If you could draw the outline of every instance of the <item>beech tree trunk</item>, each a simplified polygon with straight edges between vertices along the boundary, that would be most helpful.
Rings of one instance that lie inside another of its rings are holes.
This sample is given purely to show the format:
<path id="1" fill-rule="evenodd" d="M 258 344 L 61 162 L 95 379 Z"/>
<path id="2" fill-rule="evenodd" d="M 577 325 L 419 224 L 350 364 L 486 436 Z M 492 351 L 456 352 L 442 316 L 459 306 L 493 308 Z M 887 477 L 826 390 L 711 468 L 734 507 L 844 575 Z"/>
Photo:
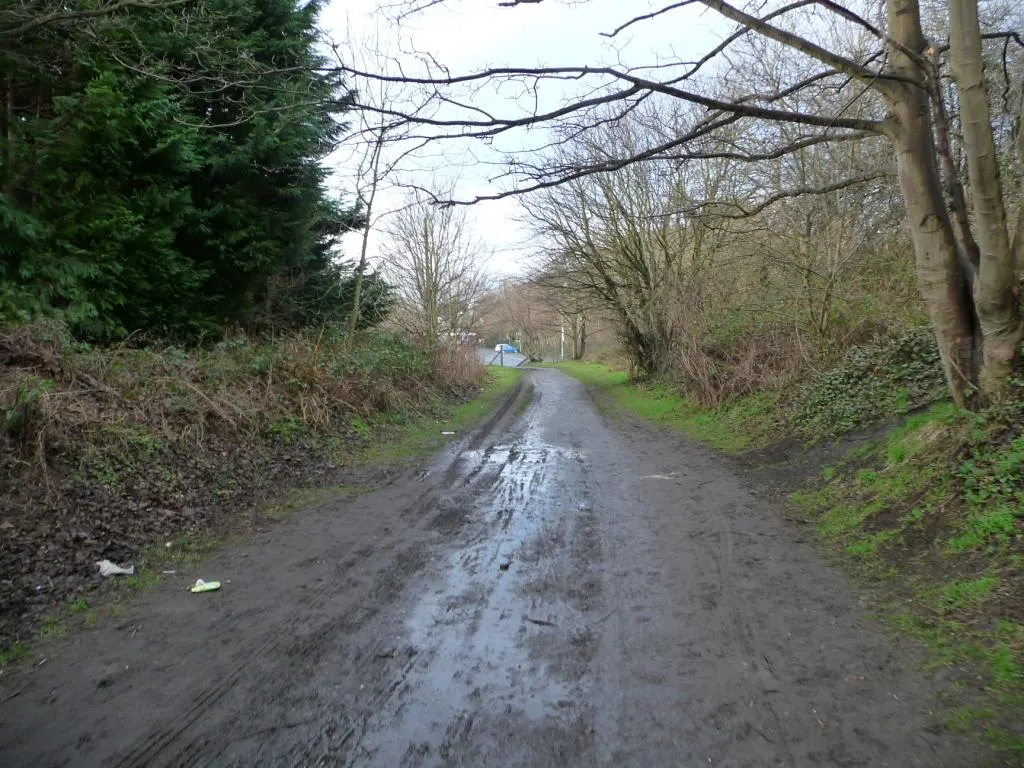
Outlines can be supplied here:
<path id="1" fill-rule="evenodd" d="M 1013 259 L 1015 271 L 1015 281 L 1019 281 L 1020 270 L 1024 267 L 1024 204 L 1019 207 L 1015 236 L 1012 243 Z M 1018 130 L 1016 151 L 1017 155 L 1017 162 L 1021 169 L 1024 170 L 1024 84 L 1022 84 L 1017 119 Z"/>
<path id="2" fill-rule="evenodd" d="M 989 97 L 983 76 L 982 43 L 976 0 L 949 0 L 951 65 L 958 92 L 964 145 L 975 220 L 975 236 L 979 249 L 979 264 L 973 292 L 975 307 L 981 331 L 982 359 L 976 382 L 985 401 L 997 398 L 1006 388 L 1017 361 L 1022 329 L 1018 306 L 1016 267 L 1004 205 L 993 133 Z"/>
<path id="3" fill-rule="evenodd" d="M 955 402 L 959 405 L 969 404 L 975 390 L 978 356 L 974 308 L 963 267 L 958 261 L 957 245 L 942 189 L 932 129 L 933 123 L 922 64 L 925 48 L 917 0 L 888 0 L 887 6 L 892 44 L 889 51 L 892 73 L 908 81 L 892 84 L 884 91 L 890 111 L 890 130 L 897 152 L 898 179 L 904 199 L 915 251 L 918 286 L 935 333 L 945 374 Z"/>

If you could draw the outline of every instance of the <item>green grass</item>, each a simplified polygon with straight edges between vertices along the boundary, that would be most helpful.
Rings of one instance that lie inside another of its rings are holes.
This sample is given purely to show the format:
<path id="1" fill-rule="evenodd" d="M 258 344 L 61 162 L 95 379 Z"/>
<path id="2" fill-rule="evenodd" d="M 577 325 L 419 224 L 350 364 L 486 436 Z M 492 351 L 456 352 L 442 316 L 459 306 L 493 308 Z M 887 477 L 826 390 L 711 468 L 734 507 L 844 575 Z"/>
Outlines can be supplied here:
<path id="1" fill-rule="evenodd" d="M 956 708 L 946 715 L 949 727 L 970 732 L 986 740 L 1000 754 L 1015 756 L 1010 764 L 1024 755 L 1024 744 L 1013 724 L 1013 713 L 1024 711 L 1024 627 L 1013 618 L 1013 590 L 1019 588 L 1024 566 L 1017 527 L 1023 496 L 1024 439 L 982 440 L 970 429 L 971 419 L 946 402 L 908 418 L 902 425 L 823 471 L 810 487 L 792 494 L 789 499 L 815 525 L 823 544 L 844 556 L 856 575 L 887 586 L 882 613 L 896 631 L 913 636 L 928 649 L 931 663 L 970 676 L 970 698 L 964 700 L 961 688 L 950 696 Z"/>
<path id="2" fill-rule="evenodd" d="M 311 430 L 306 423 L 299 418 L 291 415 L 286 415 L 270 421 L 264 426 L 264 434 L 268 437 L 275 438 L 285 445 L 292 444 L 308 434 Z"/>
<path id="3" fill-rule="evenodd" d="M 372 431 L 372 425 L 365 419 L 357 417 L 350 422 L 350 424 L 353 430 L 361 439 L 368 440 L 370 439 Z"/>
<path id="4" fill-rule="evenodd" d="M 222 539 L 212 535 L 184 536 L 152 546 L 142 551 L 137 560 L 134 575 L 119 577 L 110 583 L 110 589 L 116 591 L 132 591 L 149 589 L 160 583 L 164 571 L 173 571 L 193 569 L 201 562 L 204 557 L 224 543 Z M 93 625 L 96 621 L 95 615 L 83 598 L 78 598 L 70 604 L 69 609 L 72 614 L 84 614 L 85 625 Z"/>
<path id="5" fill-rule="evenodd" d="M 946 725 L 952 730 L 960 732 L 967 732 L 973 729 L 976 723 L 990 719 L 996 715 L 991 708 L 981 708 L 969 706 L 964 706 L 953 711 L 946 719 Z"/>
<path id="6" fill-rule="evenodd" d="M 55 617 L 49 617 L 44 620 L 39 629 L 39 636 L 44 639 L 58 639 L 67 636 L 67 626 Z"/>
<path id="7" fill-rule="evenodd" d="M 654 382 L 631 382 L 627 372 L 612 370 L 601 364 L 584 362 L 567 362 L 553 366 L 578 379 L 597 397 L 599 406 L 610 404 L 615 408 L 656 424 L 677 430 L 690 438 L 722 451 L 735 453 L 769 443 L 777 423 L 777 396 L 767 393 L 759 393 L 735 400 L 716 409 L 704 410 L 691 403 L 670 387 Z"/>
<path id="8" fill-rule="evenodd" d="M 454 407 L 441 403 L 420 416 L 409 419 L 398 425 L 385 419 L 373 420 L 370 436 L 370 445 L 362 457 L 371 463 L 379 464 L 425 457 L 435 452 L 451 441 L 459 437 L 494 411 L 520 380 L 523 374 L 522 369 L 490 367 L 477 396 Z M 444 435 L 443 432 L 454 432 L 454 435 Z"/>
<path id="9" fill-rule="evenodd" d="M 1024 754 L 1024 740 L 1020 736 L 1018 712 L 1024 711 L 1024 625 L 1008 620 L 997 621 L 995 627 L 974 625 L 948 618 L 923 615 L 913 607 L 891 612 L 887 618 L 891 627 L 902 634 L 914 637 L 928 649 L 930 666 L 935 669 L 968 670 L 973 701 L 963 705 L 963 689 L 955 686 L 950 699 L 960 704 L 944 715 L 946 725 L 955 730 L 975 733 L 1015 766 Z"/>
<path id="10" fill-rule="evenodd" d="M 16 642 L 0 650 L 0 671 L 9 666 L 14 665 L 27 656 L 28 652 L 27 648 L 21 643 Z"/>
<path id="11" fill-rule="evenodd" d="M 183 536 L 165 543 L 161 546 L 156 546 L 144 553 L 139 562 L 139 570 L 145 571 L 156 570 L 167 570 L 179 568 L 191 568 L 198 564 L 205 555 L 220 546 L 222 542 L 219 538 L 211 535 L 203 536 Z"/>
<path id="12" fill-rule="evenodd" d="M 860 538 L 855 542 L 846 546 L 845 551 L 848 555 L 859 558 L 865 561 L 873 561 L 880 568 L 880 564 L 876 559 L 881 548 L 893 541 L 899 536 L 899 531 L 886 530 Z"/>
<path id="13" fill-rule="evenodd" d="M 82 626 L 89 627 L 95 626 L 98 620 L 97 614 L 92 607 L 84 597 L 78 596 L 68 606 L 68 611 L 73 619 L 77 620 Z"/>
<path id="14" fill-rule="evenodd" d="M 926 453 L 935 441 L 942 438 L 947 432 L 947 428 L 954 424 L 959 415 L 957 408 L 950 402 L 942 402 L 934 405 L 921 413 L 913 415 L 887 434 L 883 444 L 886 458 L 889 464 L 895 465 Z"/>
<path id="15" fill-rule="evenodd" d="M 940 404 L 914 417 L 882 438 L 849 454 L 841 465 L 823 468 L 818 488 L 791 493 L 790 500 L 816 522 L 819 535 L 829 544 L 837 545 L 858 558 L 881 557 L 882 546 L 895 544 L 906 529 L 917 526 L 948 496 L 952 473 L 942 465 L 940 457 L 929 454 L 929 448 L 949 435 L 948 427 L 955 415 L 950 405 Z M 882 512 L 904 505 L 909 498 L 918 498 L 918 505 L 894 517 L 889 529 L 880 531 L 864 526 Z"/>
<path id="16" fill-rule="evenodd" d="M 937 608 L 942 612 L 956 611 L 980 606 L 999 584 L 999 580 L 996 576 L 988 575 L 969 580 L 954 580 L 948 583 L 939 590 L 937 597 Z"/>
<path id="17" fill-rule="evenodd" d="M 347 499 L 354 497 L 373 489 L 363 484 L 357 483 L 342 483 L 323 488 L 295 488 L 276 501 L 268 505 L 261 510 L 262 516 L 269 520 L 283 520 L 288 518 L 296 512 L 315 507 L 332 500 Z"/>
<path id="18" fill-rule="evenodd" d="M 1018 536 L 1019 521 L 1024 517 L 1024 490 L 1021 480 L 1024 463 L 1024 435 L 1011 440 L 1008 445 L 980 442 L 972 449 L 971 454 L 958 468 L 957 475 L 963 482 L 967 513 L 958 535 L 949 541 L 949 548 L 955 552 L 978 550 L 989 552 L 1007 551 Z"/>
<path id="19" fill-rule="evenodd" d="M 90 609 L 88 603 L 83 597 L 76 597 L 69 606 L 69 610 L 73 613 L 78 614 L 86 614 Z"/>

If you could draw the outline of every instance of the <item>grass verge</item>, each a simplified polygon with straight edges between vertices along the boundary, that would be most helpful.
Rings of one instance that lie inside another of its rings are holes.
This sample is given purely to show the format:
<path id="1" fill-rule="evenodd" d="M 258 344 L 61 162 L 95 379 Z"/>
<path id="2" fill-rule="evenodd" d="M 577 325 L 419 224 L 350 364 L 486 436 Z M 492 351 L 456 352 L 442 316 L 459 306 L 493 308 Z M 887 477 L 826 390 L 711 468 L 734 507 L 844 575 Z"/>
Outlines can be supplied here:
<path id="1" fill-rule="evenodd" d="M 475 396 L 454 405 L 450 402 L 440 401 L 425 413 L 401 419 L 381 417 L 371 423 L 372 438 L 363 457 L 367 461 L 378 464 L 418 458 L 432 454 L 488 416 L 514 388 L 524 372 L 517 368 L 489 367 Z M 455 433 L 448 436 L 445 432 Z"/>
<path id="2" fill-rule="evenodd" d="M 567 362 L 552 365 L 582 382 L 595 398 L 599 406 L 621 411 L 678 431 L 688 437 L 725 452 L 734 453 L 768 444 L 777 427 L 776 410 L 776 395 L 760 393 L 738 399 L 712 410 L 703 410 L 689 402 L 669 385 L 655 381 L 631 381 L 628 373 L 590 362 Z"/>
<path id="3" fill-rule="evenodd" d="M 862 579 L 881 585 L 880 611 L 884 621 L 899 632 L 913 636 L 929 650 L 930 664 L 938 678 L 947 681 L 945 725 L 984 737 L 1009 765 L 1024 765 L 1024 619 L 1024 449 L 1019 414 L 1008 420 L 1005 414 L 960 414 L 949 404 L 939 404 L 906 420 L 902 425 L 851 453 L 803 490 L 791 494 L 791 502 L 816 529 L 819 537 Z"/>

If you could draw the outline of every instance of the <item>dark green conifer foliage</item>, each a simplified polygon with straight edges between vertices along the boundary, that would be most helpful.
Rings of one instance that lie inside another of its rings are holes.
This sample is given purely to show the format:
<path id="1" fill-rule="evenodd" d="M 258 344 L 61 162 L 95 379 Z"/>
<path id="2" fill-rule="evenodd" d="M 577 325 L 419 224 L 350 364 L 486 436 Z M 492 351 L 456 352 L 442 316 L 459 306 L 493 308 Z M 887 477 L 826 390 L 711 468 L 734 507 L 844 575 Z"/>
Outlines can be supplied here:
<path id="1" fill-rule="evenodd" d="M 11 34 L 30 17 L 32 5 L 0 12 L 0 299 L 0 321 L 24 320 L 41 315 L 62 315 L 84 338 L 115 339 L 138 330 L 183 337 L 216 336 L 229 327 L 280 328 L 341 319 L 351 306 L 351 269 L 336 263 L 338 236 L 361 223 L 359 212 L 328 194 L 322 160 L 345 130 L 340 117 L 349 104 L 340 80 L 328 73 L 316 46 L 318 2 L 297 6 L 290 0 L 204 0 L 202 7 L 192 4 L 85 19 L 71 18 Z M 389 292 L 378 277 L 369 318 L 379 319 L 389 305 Z M 71 3 L 59 7 L 77 10 L 91 5 Z"/>

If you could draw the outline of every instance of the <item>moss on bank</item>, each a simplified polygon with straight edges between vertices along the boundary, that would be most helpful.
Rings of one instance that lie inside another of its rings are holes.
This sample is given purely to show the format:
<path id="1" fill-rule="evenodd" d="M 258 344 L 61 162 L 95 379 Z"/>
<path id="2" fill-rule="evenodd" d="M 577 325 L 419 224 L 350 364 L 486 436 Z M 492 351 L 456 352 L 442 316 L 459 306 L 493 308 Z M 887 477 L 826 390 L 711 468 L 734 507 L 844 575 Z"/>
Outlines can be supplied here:
<path id="1" fill-rule="evenodd" d="M 861 578 L 883 586 L 882 618 L 898 631 L 914 636 L 929 649 L 930 665 L 949 682 L 947 725 L 982 735 L 1014 765 L 1024 761 L 1024 628 L 1024 438 L 1018 435 L 1020 419 L 1008 422 L 994 414 L 962 414 L 948 404 L 938 404 L 849 454 L 789 499 L 816 528 L 819 536 Z"/>

